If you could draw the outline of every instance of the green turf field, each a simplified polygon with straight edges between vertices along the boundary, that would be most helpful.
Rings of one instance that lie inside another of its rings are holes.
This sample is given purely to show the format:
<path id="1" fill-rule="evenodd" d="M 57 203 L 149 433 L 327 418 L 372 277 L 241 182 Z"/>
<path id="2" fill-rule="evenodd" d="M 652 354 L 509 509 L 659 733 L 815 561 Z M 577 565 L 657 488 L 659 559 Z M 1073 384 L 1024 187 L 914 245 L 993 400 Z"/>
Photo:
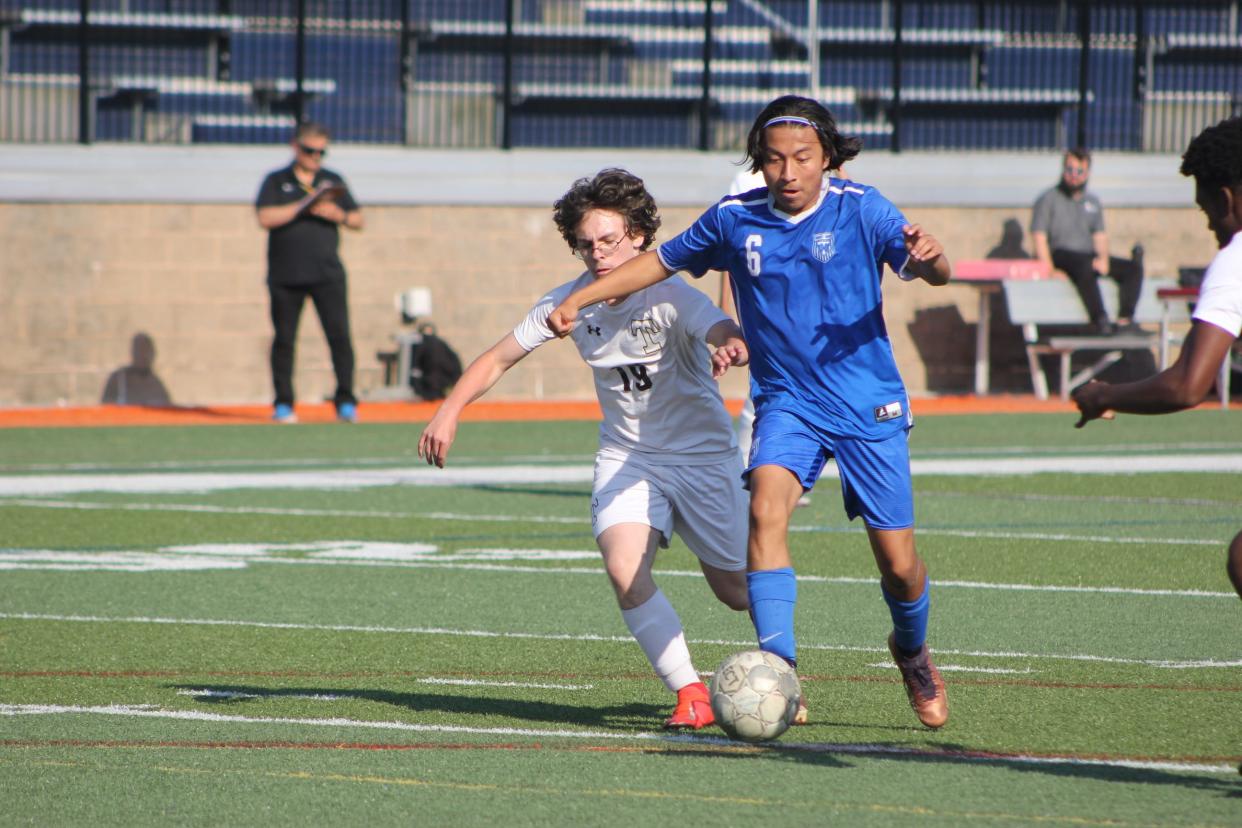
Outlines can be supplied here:
<path id="1" fill-rule="evenodd" d="M 1242 413 L 1208 410 L 1158 418 L 1130 417 L 1076 431 L 1070 414 L 922 418 L 913 434 L 920 550 L 934 578 L 931 642 L 950 692 L 951 722 L 938 733 L 918 727 L 884 647 L 889 624 L 863 531 L 843 518 L 836 479 L 822 480 L 790 537 L 799 576 L 800 668 L 812 723 L 762 747 L 729 742 L 718 729 L 670 737 L 658 728 L 673 703 L 621 622 L 591 539 L 588 514 L 594 423 L 465 423 L 445 473 L 417 465 L 417 425 L 0 430 L 0 824 L 908 825 L 1242 826 L 1242 605 L 1224 574 L 1224 546 L 1242 526 Z M 686 548 L 677 542 L 658 559 L 658 581 L 680 613 L 700 671 L 754 642 L 747 618 L 714 602 Z"/>

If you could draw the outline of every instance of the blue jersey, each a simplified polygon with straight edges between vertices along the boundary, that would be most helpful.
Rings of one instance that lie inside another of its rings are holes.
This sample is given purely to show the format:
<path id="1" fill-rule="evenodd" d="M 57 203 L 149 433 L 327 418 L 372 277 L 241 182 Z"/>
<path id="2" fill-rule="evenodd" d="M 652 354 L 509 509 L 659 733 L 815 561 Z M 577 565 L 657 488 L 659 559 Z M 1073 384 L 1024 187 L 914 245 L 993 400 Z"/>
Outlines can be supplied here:
<path id="1" fill-rule="evenodd" d="M 720 200 L 682 234 L 660 245 L 656 252 L 667 269 L 701 276 L 710 269 L 729 271 L 739 318 L 750 348 L 752 392 L 758 417 L 768 408 L 786 410 L 833 434 L 870 440 L 883 439 L 912 424 L 907 396 L 893 356 L 882 313 L 881 278 L 885 261 L 900 275 L 908 258 L 901 230 L 907 221 L 897 208 L 872 187 L 826 176 L 817 203 L 796 216 L 775 208 L 765 187 Z"/>

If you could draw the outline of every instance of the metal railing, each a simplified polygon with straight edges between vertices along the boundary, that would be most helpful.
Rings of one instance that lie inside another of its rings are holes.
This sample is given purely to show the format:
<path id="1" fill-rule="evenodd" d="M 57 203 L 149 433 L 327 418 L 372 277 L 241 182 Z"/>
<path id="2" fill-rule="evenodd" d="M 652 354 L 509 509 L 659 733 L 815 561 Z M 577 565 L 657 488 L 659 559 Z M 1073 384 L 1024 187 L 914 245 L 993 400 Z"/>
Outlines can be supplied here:
<path id="1" fill-rule="evenodd" d="M 196 0 L 0 0 L 0 142 L 262 143 L 284 141 L 295 122 L 309 118 L 329 125 L 338 141 L 432 147 L 614 146 L 736 150 L 758 109 L 780 93 L 808 94 L 826 103 L 847 133 L 859 134 L 872 149 L 1054 149 L 1077 143 L 1095 149 L 1178 152 L 1200 128 L 1242 111 L 1242 45 L 1236 0 L 1166 2 L 1107 0 L 924 2 L 914 0 Z"/>

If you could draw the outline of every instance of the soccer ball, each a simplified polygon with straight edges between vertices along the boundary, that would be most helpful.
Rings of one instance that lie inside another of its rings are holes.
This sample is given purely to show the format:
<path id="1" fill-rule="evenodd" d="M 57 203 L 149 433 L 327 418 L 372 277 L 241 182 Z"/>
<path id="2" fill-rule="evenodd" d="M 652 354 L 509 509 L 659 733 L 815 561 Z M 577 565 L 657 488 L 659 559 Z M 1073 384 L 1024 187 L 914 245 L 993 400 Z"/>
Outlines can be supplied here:
<path id="1" fill-rule="evenodd" d="M 711 705 L 718 724 L 733 738 L 750 742 L 770 740 L 778 737 L 790 726 L 797 712 L 801 695 L 800 684 L 795 671 L 783 658 L 769 652 L 754 650 L 731 655 L 720 664 L 711 680 L 710 691 Z"/>

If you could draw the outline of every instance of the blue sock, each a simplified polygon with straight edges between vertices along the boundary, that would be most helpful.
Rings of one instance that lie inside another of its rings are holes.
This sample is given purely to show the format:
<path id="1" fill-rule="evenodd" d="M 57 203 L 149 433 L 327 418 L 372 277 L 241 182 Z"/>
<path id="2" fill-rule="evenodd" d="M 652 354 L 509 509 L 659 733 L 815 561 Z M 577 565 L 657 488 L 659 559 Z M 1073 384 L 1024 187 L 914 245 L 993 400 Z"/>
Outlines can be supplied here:
<path id="1" fill-rule="evenodd" d="M 892 596 L 881 582 L 883 597 L 889 608 L 893 622 L 896 646 L 907 654 L 919 651 L 925 642 L 929 615 L 930 581 L 926 579 L 921 596 L 913 601 L 901 601 Z"/>
<path id="2" fill-rule="evenodd" d="M 754 623 L 760 649 L 778 655 L 796 667 L 796 651 L 793 622 L 797 588 L 794 570 L 790 567 L 769 570 L 747 572 L 747 580 L 752 619 Z"/>

